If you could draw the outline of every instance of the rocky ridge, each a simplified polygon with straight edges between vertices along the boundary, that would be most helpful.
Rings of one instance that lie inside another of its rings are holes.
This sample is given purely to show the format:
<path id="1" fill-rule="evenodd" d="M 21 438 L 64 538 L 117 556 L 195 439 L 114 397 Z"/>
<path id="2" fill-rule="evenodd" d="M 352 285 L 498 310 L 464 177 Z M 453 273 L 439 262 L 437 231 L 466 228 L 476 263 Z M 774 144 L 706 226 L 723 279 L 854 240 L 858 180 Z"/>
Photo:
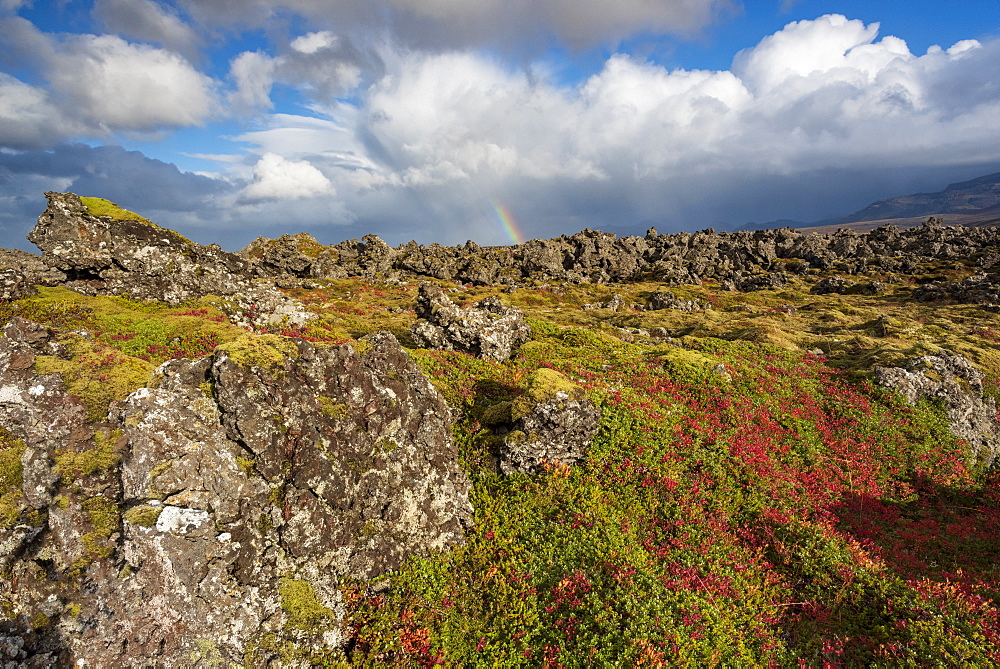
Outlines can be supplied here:
<path id="1" fill-rule="evenodd" d="M 732 283 L 733 287 L 745 291 L 780 287 L 791 276 L 812 270 L 837 271 L 849 274 L 875 270 L 892 273 L 911 273 L 922 263 L 983 257 L 984 250 L 1000 246 L 1000 229 L 949 227 L 932 218 L 922 226 L 902 231 L 888 224 L 863 235 L 846 229 L 830 236 L 787 229 L 717 233 L 710 229 L 694 233 L 659 234 L 653 228 L 643 237 L 622 237 L 591 230 L 547 240 L 533 240 L 522 245 L 506 247 L 481 247 L 471 242 L 453 247 L 408 243 L 393 248 L 374 235 L 325 247 L 308 235 L 284 236 L 274 240 L 259 238 L 241 252 L 258 277 L 331 278 L 354 276 L 384 280 L 405 280 L 426 277 L 477 285 L 519 284 L 527 281 L 612 283 L 646 279 L 669 285 L 696 285 L 705 279 Z"/>

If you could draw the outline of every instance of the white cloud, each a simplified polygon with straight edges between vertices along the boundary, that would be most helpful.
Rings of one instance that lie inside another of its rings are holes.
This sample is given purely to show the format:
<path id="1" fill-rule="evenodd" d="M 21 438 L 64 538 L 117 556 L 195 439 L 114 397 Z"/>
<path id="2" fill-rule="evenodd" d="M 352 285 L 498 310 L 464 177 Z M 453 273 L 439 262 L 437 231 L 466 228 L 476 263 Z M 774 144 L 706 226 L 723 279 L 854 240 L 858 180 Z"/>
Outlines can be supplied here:
<path id="1" fill-rule="evenodd" d="M 336 35 L 330 31 L 320 31 L 306 34 L 293 39 L 290 43 L 291 48 L 303 54 L 313 54 L 321 50 L 329 49 L 337 44 L 338 39 Z"/>
<path id="2" fill-rule="evenodd" d="M 193 61 L 197 56 L 200 40 L 194 30 L 165 5 L 147 0 L 97 0 L 94 5 L 93 13 L 109 30 L 117 34 L 145 42 L 156 43 L 182 54 Z"/>
<path id="3" fill-rule="evenodd" d="M 230 103 L 240 110 L 246 112 L 271 108 L 270 91 L 274 81 L 275 60 L 265 54 L 257 51 L 241 53 L 231 61 L 230 76 L 236 87 L 234 91 L 230 93 L 229 98 Z"/>
<path id="4" fill-rule="evenodd" d="M 274 153 L 265 153 L 253 168 L 254 181 L 243 190 L 243 199 L 247 201 L 278 199 L 298 199 L 322 196 L 332 196 L 334 192 L 332 184 L 321 171 L 308 162 L 288 160 Z"/>
<path id="5" fill-rule="evenodd" d="M 0 31 L 0 47 L 8 51 L 8 57 L 16 59 L 38 72 L 41 78 L 47 80 L 53 120 L 53 143 L 59 141 L 59 116 L 74 119 L 81 135 L 103 135 L 117 131 L 147 131 L 197 125 L 217 111 L 214 82 L 175 52 L 146 45 L 130 43 L 116 36 L 86 34 L 59 36 L 43 33 L 23 18 L 4 19 Z"/>
<path id="6" fill-rule="evenodd" d="M 163 127 L 178 127 L 198 125 L 215 111 L 213 80 L 194 69 L 189 62 L 173 52 L 142 45 L 131 44 L 115 36 L 80 35 L 71 39 L 61 46 L 49 75 L 53 91 L 71 101 L 80 115 L 95 124 L 123 130 L 151 130 Z"/>
<path id="7" fill-rule="evenodd" d="M 61 138 L 84 130 L 81 126 L 65 116 L 50 100 L 48 94 L 43 89 L 26 84 L 7 74 L 0 73 L 0 146 L 19 148 L 31 148 L 51 145 L 53 138 Z"/>

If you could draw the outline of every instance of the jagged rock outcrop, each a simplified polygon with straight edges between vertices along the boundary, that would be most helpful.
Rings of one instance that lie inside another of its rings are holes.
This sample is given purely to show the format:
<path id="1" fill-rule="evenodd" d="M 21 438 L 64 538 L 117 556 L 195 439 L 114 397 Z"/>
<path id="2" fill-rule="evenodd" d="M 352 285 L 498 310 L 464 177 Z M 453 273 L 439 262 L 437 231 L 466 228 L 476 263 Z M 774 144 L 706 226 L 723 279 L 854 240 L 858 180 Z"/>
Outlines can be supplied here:
<path id="1" fill-rule="evenodd" d="M 48 266 L 40 256 L 17 249 L 0 249 L 0 299 L 19 299 L 34 293 L 34 285 L 52 286 L 64 282 L 67 278 L 65 273 Z"/>
<path id="2" fill-rule="evenodd" d="M 983 373 L 963 356 L 944 354 L 923 356 L 911 360 L 906 367 L 874 367 L 875 381 L 880 385 L 900 393 L 910 404 L 916 404 L 921 398 L 943 402 L 951 431 L 955 436 L 968 442 L 970 456 L 973 461 L 984 468 L 989 467 L 1000 453 L 1000 429 L 996 417 L 996 404 L 993 399 L 984 397 L 982 390 Z"/>
<path id="3" fill-rule="evenodd" d="M 678 297 L 673 293 L 669 291 L 658 291 L 651 294 L 647 301 L 646 310 L 660 310 L 669 309 L 689 312 L 705 310 L 709 306 L 700 300 L 685 300 Z"/>
<path id="4" fill-rule="evenodd" d="M 0 300 L 15 300 L 34 295 L 37 291 L 34 286 L 34 282 L 27 275 L 16 269 L 0 269 Z"/>
<path id="5" fill-rule="evenodd" d="M 817 295 L 828 294 L 876 295 L 885 292 L 885 285 L 881 282 L 877 281 L 855 282 L 839 276 L 832 276 L 823 279 L 813 286 L 810 292 Z"/>
<path id="6" fill-rule="evenodd" d="M 867 271 L 913 273 L 920 264 L 938 260 L 978 259 L 983 269 L 996 265 L 1000 236 L 997 228 L 948 227 L 933 218 L 920 227 L 902 230 L 888 224 L 865 234 L 846 229 L 830 235 L 784 229 L 718 233 L 710 229 L 694 233 L 660 234 L 651 229 L 644 237 L 620 237 L 594 230 L 507 247 L 481 247 L 471 242 L 460 246 L 420 245 L 413 241 L 390 249 L 381 239 L 371 236 L 326 247 L 312 245 L 315 240 L 259 239 L 244 251 L 260 276 L 285 275 L 337 278 L 348 275 L 387 280 L 428 277 L 478 285 L 517 284 L 527 280 L 541 281 L 612 283 L 647 278 L 668 285 L 698 285 L 702 280 L 731 281 L 742 290 L 779 289 L 784 272 L 802 275 L 811 270 L 836 270 L 849 275 Z"/>
<path id="7" fill-rule="evenodd" d="M 959 281 L 949 282 L 932 282 L 918 286 L 913 291 L 912 295 L 914 299 L 924 302 L 939 301 L 952 301 L 961 303 L 995 305 L 1000 304 L 1000 282 L 984 274 L 980 273 Z"/>
<path id="8" fill-rule="evenodd" d="M 341 607 L 338 585 L 344 578 L 372 578 L 399 566 L 406 555 L 444 549 L 461 542 L 471 517 L 468 476 L 458 467 L 448 407 L 390 333 L 376 333 L 351 346 L 320 349 L 303 340 L 248 334 L 200 360 L 171 360 L 158 369 L 153 383 L 113 406 L 106 422 L 88 423 L 82 401 L 64 391 L 58 375 L 36 376 L 35 357 L 59 353 L 59 345 L 42 326 L 14 318 L 0 339 L 0 454 L 0 474 L 7 489 L 0 503 L 0 563 L 10 578 L 0 582 L 0 593 L 13 615 L 0 624 L 0 641 L 12 661 L 27 666 L 156 666 L 269 665 L 291 640 L 302 652 L 339 648 Z"/>
<path id="9" fill-rule="evenodd" d="M 177 304 L 207 295 L 226 297 L 221 305 L 234 322 L 245 325 L 286 322 L 301 326 L 310 316 L 308 312 L 269 285 L 254 283 L 248 263 L 237 255 L 224 251 L 216 245 L 203 246 L 108 203 L 114 215 L 95 216 L 81 198 L 74 194 L 47 192 L 48 206 L 27 238 L 41 248 L 43 262 L 67 275 L 69 287 L 84 293 L 126 295 L 135 299 Z"/>
<path id="10" fill-rule="evenodd" d="M 507 360 L 515 348 L 528 340 L 531 331 L 519 309 L 507 307 L 495 296 L 487 298 L 468 308 L 461 308 L 454 304 L 440 288 L 425 282 L 420 286 L 416 310 L 419 320 L 412 326 L 411 333 L 418 346 L 435 349 L 461 351 L 486 359 L 498 362 Z"/>
<path id="11" fill-rule="evenodd" d="M 743 292 L 752 292 L 762 290 L 777 290 L 785 287 L 789 281 L 789 277 L 785 274 L 781 272 L 777 272 L 737 278 L 735 282 L 737 289 Z"/>
<path id="12" fill-rule="evenodd" d="M 587 396 L 585 391 L 555 370 L 542 367 L 531 375 L 525 393 L 516 399 L 492 406 L 486 411 L 483 420 L 499 438 L 498 458 L 501 471 L 508 475 L 516 472 L 537 473 L 551 467 L 570 466 L 585 458 L 600 420 L 600 410 Z"/>

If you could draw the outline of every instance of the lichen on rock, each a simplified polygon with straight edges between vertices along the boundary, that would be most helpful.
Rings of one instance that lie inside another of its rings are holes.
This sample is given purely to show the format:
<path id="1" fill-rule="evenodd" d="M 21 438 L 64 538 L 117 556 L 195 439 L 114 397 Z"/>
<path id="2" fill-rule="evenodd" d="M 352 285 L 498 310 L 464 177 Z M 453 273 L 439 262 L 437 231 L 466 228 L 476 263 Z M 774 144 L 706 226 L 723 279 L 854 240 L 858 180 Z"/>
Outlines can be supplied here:
<path id="1" fill-rule="evenodd" d="M 600 420 L 600 410 L 587 396 L 586 391 L 556 370 L 540 368 L 529 377 L 525 391 L 514 399 L 493 405 L 485 411 L 482 419 L 499 438 L 499 465 L 502 473 L 537 473 L 552 465 L 572 466 L 585 457 Z"/>
<path id="2" fill-rule="evenodd" d="M 500 362 L 507 360 L 515 348 L 530 338 L 530 329 L 519 310 L 507 307 L 495 296 L 482 300 L 472 307 L 462 308 L 454 304 L 440 288 L 424 282 L 420 287 L 416 309 L 419 319 L 412 327 L 411 334 L 418 345 L 427 348 L 462 351 L 489 360 Z"/>
<path id="3" fill-rule="evenodd" d="M 106 423 L 90 421 L 79 399 L 65 392 L 58 374 L 35 377 L 35 359 L 59 345 L 52 333 L 23 319 L 12 319 L 0 340 L 0 457 L 0 564 L 24 586 L 0 585 L 0 594 L 17 615 L 0 632 L 25 641 L 23 659 L 63 666 L 81 661 L 93 666 L 189 666 L 192 657 L 208 657 L 228 664 L 266 663 L 276 655 L 293 664 L 317 652 L 339 653 L 342 609 L 338 585 L 343 579 L 369 579 L 399 567 L 408 556 L 446 549 L 462 542 L 471 517 L 468 476 L 458 466 L 448 407 L 391 334 L 378 332 L 365 340 L 362 353 L 347 345 L 321 350 L 304 341 L 249 333 L 205 358 L 168 360 L 151 377 L 151 384 L 112 404 Z"/>

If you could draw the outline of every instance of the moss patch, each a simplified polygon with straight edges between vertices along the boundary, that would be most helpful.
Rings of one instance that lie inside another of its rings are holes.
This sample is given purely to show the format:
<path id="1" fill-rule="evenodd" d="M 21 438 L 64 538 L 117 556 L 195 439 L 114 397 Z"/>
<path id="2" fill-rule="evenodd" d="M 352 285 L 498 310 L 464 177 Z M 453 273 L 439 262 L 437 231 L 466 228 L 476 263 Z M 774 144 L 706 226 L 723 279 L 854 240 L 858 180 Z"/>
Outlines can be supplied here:
<path id="1" fill-rule="evenodd" d="M 152 506 L 143 504 L 136 506 L 130 509 L 123 514 L 125 520 L 134 525 L 138 525 L 146 527 L 151 527 L 155 526 L 159 516 L 162 512 L 163 506 Z"/>
<path id="2" fill-rule="evenodd" d="M 291 339 L 272 334 L 251 334 L 247 333 L 235 340 L 220 346 L 219 350 L 224 351 L 236 365 L 246 368 L 257 367 L 271 374 L 283 373 L 283 368 L 287 360 L 298 360 L 299 350 Z"/>
<path id="3" fill-rule="evenodd" d="M 289 578 L 282 578 L 279 587 L 282 608 L 287 614 L 285 629 L 291 631 L 313 634 L 318 634 L 335 626 L 336 622 L 336 616 L 334 612 L 320 603 L 313 588 L 307 581 Z"/>
<path id="4" fill-rule="evenodd" d="M 140 215 L 122 208 L 110 201 L 102 198 L 84 196 L 80 199 L 91 215 L 98 217 L 108 217 L 114 220 L 139 222 L 154 228 L 160 232 L 169 234 L 178 241 L 193 245 L 192 241 L 173 231 L 160 226 Z"/>
<path id="5" fill-rule="evenodd" d="M 80 398 L 86 408 L 88 420 L 95 422 L 106 419 L 110 402 L 124 399 L 147 382 L 155 368 L 151 363 L 124 355 L 118 351 L 76 334 L 71 334 L 62 338 L 61 342 L 71 356 L 67 359 L 57 356 L 42 355 L 35 357 L 35 370 L 37 374 L 59 374 L 63 381 L 67 392 Z"/>
<path id="6" fill-rule="evenodd" d="M 94 434 L 94 448 L 79 452 L 67 450 L 56 452 L 54 471 L 59 474 L 64 484 L 68 484 L 81 478 L 112 467 L 118 462 L 118 456 L 114 448 L 116 442 L 121 435 L 121 431 L 115 430 L 109 434 L 99 431 Z"/>
<path id="7" fill-rule="evenodd" d="M 0 528 L 8 528 L 14 525 L 24 507 L 22 487 L 23 468 L 20 460 L 26 447 L 23 442 L 15 439 L 5 430 L 0 427 Z"/>

